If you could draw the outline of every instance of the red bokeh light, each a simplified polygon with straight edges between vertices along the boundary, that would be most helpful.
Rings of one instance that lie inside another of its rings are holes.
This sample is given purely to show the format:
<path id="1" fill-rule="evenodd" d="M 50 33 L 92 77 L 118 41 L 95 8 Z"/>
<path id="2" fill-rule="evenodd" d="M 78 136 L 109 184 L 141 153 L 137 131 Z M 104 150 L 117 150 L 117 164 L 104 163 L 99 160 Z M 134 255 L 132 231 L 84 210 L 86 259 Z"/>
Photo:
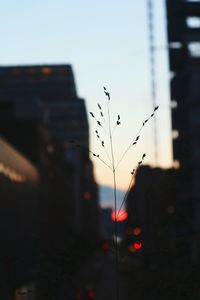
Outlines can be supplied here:
<path id="1" fill-rule="evenodd" d="M 116 216 L 114 210 L 111 214 L 111 218 L 113 222 L 114 221 L 120 222 L 125 221 L 128 217 L 128 212 L 126 211 L 121 211 L 120 213 L 116 212 Z"/>
<path id="2" fill-rule="evenodd" d="M 96 295 L 96 291 L 94 290 L 89 290 L 87 294 L 88 296 L 88 298 L 93 299 Z"/>
<path id="3" fill-rule="evenodd" d="M 142 243 L 140 242 L 134 242 L 133 247 L 137 250 L 141 249 L 142 247 Z"/>

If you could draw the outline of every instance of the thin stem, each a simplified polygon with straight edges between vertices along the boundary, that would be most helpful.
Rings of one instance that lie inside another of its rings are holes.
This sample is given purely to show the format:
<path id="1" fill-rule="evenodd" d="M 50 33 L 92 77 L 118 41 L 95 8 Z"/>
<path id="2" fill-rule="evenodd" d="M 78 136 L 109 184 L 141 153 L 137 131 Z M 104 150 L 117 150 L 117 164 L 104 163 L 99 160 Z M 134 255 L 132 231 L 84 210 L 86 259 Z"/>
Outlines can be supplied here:
<path id="1" fill-rule="evenodd" d="M 145 126 L 148 121 L 153 117 L 155 116 L 155 112 L 158 110 L 159 106 L 155 106 L 155 107 L 151 115 L 143 122 L 141 127 L 137 133 L 136 137 L 138 137 L 140 133 Z M 133 145 L 134 144 L 136 144 L 133 142 L 137 140 L 135 139 L 134 139 L 124 152 L 122 155 L 122 156 L 116 165 L 115 169 L 117 169 L 119 165 L 123 159 L 126 154 L 130 149 Z"/>
<path id="2" fill-rule="evenodd" d="M 129 193 L 132 186 L 132 181 L 133 183 L 134 176 L 132 176 L 127 190 L 125 194 L 122 202 L 119 209 L 118 210 L 116 218 L 120 217 L 119 216 L 119 212 L 120 213 L 122 208 L 126 201 Z"/>
<path id="3" fill-rule="evenodd" d="M 114 224 L 114 235 L 115 253 L 115 258 L 116 276 L 116 300 L 120 299 L 119 298 L 119 279 L 118 260 L 118 250 L 117 231 L 117 220 L 116 216 L 117 210 L 117 204 L 116 185 L 116 179 L 115 164 L 113 146 L 113 142 L 112 137 L 110 115 L 109 106 L 107 100 L 107 107 L 109 126 L 109 135 L 111 151 L 112 165 L 113 180 L 114 190 L 114 213 L 115 217 Z"/>

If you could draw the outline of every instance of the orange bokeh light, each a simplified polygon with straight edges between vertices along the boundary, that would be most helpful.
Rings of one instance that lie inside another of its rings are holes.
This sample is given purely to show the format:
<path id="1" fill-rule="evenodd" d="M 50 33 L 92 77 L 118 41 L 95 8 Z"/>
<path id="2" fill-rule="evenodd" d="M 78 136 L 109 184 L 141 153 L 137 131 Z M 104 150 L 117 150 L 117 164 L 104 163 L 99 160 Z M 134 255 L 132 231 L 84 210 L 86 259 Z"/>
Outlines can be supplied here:
<path id="1" fill-rule="evenodd" d="M 117 211 L 115 215 L 115 211 L 112 211 L 111 216 L 112 221 L 115 221 L 120 222 L 125 221 L 128 217 L 128 212 L 126 211 L 121 211 L 119 214 Z"/>

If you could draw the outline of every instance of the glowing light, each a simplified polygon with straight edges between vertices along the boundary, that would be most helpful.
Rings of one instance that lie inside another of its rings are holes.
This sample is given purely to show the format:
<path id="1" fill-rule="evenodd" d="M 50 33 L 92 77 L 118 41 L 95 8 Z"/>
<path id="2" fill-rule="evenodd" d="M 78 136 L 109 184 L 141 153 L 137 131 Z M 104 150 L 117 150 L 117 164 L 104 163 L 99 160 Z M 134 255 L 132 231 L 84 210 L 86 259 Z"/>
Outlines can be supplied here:
<path id="1" fill-rule="evenodd" d="M 20 182 L 24 182 L 25 180 L 24 176 L 21 175 L 17 173 L 13 170 L 12 170 L 8 167 L 1 163 L 0 164 L 0 175 L 1 173 L 5 176 L 8 177 L 11 181 Z"/>
<path id="2" fill-rule="evenodd" d="M 45 75 L 50 75 L 52 73 L 52 69 L 48 67 L 44 67 L 41 69 L 41 73 Z"/>
<path id="3" fill-rule="evenodd" d="M 128 217 L 128 212 L 126 211 L 121 211 L 118 215 L 118 211 L 116 214 L 116 216 L 114 210 L 111 214 L 111 218 L 113 222 L 114 221 L 120 222 L 125 221 Z"/>
<path id="4" fill-rule="evenodd" d="M 134 242 L 133 247 L 137 250 L 141 249 L 142 247 L 142 243 L 140 242 Z"/>
<path id="5" fill-rule="evenodd" d="M 136 236 L 139 236 L 140 235 L 142 231 L 141 232 L 141 228 L 137 227 L 136 227 L 132 230 L 132 234 Z"/>
<path id="6" fill-rule="evenodd" d="M 174 160 L 173 162 L 173 166 L 175 169 L 179 169 L 180 167 L 180 162 L 178 160 Z"/>
<path id="7" fill-rule="evenodd" d="M 142 248 L 142 243 L 140 242 L 135 242 L 128 247 L 129 252 L 130 252 L 134 253 Z"/>

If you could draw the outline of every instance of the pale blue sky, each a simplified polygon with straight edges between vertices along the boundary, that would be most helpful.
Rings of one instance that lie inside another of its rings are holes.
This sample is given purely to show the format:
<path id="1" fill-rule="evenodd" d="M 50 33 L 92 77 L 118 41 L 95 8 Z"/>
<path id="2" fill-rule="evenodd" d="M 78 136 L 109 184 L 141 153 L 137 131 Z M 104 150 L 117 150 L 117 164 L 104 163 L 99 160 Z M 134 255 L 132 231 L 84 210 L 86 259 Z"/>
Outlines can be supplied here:
<path id="1" fill-rule="evenodd" d="M 69 63 L 73 65 L 79 96 L 85 98 L 88 110 L 96 112 L 97 102 L 104 106 L 104 96 L 102 87 L 106 86 L 111 93 L 112 112 L 116 117 L 119 112 L 122 120 L 122 126 L 115 135 L 115 144 L 116 156 L 120 157 L 126 147 L 135 135 L 143 120 L 151 114 L 152 108 L 150 89 L 150 73 L 148 48 L 147 5 L 147 0 L 127 0 L 123 1 L 115 0 L 106 1 L 86 0 L 75 0 L 71 1 L 63 0 L 0 0 L 0 34 L 1 38 L 0 57 L 0 65 L 55 63 Z M 160 106 L 157 117 L 159 164 L 165 167 L 171 166 L 171 143 L 170 130 L 169 93 L 168 89 L 169 81 L 167 54 L 165 49 L 166 41 L 164 0 L 154 0 L 155 6 L 155 31 L 157 51 L 156 55 L 157 89 L 157 102 Z M 147 153 L 147 163 L 154 163 L 153 138 L 153 122 L 150 122 L 144 131 L 139 146 L 126 157 L 117 175 L 118 187 L 125 188 L 128 184 L 130 172 L 140 158 L 143 152 Z M 96 178 L 99 183 L 106 184 L 112 184 L 112 176 L 99 161 L 94 161 Z M 95 152 L 99 151 L 94 132 L 96 128 L 90 119 L 91 139 L 91 149 Z"/>

